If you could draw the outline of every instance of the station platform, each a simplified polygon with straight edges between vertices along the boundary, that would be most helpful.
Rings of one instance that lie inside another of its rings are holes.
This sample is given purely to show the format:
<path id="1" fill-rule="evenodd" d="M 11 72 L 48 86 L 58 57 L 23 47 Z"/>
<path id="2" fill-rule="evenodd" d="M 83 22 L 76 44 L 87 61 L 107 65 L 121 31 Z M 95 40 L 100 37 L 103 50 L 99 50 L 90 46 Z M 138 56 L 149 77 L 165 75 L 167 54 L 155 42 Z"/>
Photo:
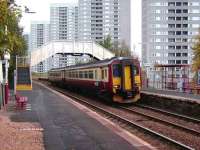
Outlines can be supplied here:
<path id="1" fill-rule="evenodd" d="M 108 120 L 104 118 L 80 104 L 73 103 L 71 99 L 66 97 L 61 94 L 50 89 L 39 83 L 34 82 L 33 85 L 33 91 L 28 91 L 20 92 L 21 95 L 28 97 L 28 103 L 29 109 L 15 113 L 11 116 L 11 120 L 17 122 L 32 122 L 39 123 L 43 129 L 44 137 L 44 144 L 46 150 L 109 150 L 123 150 L 146 149 L 152 149 L 151 145 L 150 145 L 119 127 L 114 125 Z"/>
<path id="2" fill-rule="evenodd" d="M 200 104 L 200 95 L 187 93 L 176 91 L 169 90 L 165 90 L 150 88 L 146 88 L 142 89 L 141 93 L 152 95 L 156 95 L 167 98 L 171 98 L 179 100 L 188 101 L 192 101 L 197 103 Z"/>

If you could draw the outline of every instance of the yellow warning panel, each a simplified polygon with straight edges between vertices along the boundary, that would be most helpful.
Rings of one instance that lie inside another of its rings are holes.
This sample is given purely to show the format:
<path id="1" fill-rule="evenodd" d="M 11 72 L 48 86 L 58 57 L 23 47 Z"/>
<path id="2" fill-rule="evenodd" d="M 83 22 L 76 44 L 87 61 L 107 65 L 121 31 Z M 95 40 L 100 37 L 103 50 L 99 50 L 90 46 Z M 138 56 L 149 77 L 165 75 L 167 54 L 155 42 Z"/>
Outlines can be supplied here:
<path id="1" fill-rule="evenodd" d="M 131 90 L 132 88 L 131 75 L 131 66 L 127 66 L 123 69 L 125 69 L 124 73 L 125 79 L 125 90 Z"/>
<path id="2" fill-rule="evenodd" d="M 31 84 L 25 85 L 26 84 L 22 85 L 18 85 L 16 86 L 16 90 L 21 91 L 28 91 L 32 90 L 32 85 Z"/>

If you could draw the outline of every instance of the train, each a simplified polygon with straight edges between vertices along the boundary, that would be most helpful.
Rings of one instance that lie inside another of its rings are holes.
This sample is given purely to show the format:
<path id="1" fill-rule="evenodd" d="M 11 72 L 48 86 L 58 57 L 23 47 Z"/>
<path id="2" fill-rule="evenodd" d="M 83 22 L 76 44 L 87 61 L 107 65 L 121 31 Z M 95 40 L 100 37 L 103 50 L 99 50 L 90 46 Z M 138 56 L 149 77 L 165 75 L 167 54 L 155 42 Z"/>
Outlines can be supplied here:
<path id="1" fill-rule="evenodd" d="M 48 80 L 53 84 L 60 85 L 80 90 L 83 90 L 88 93 L 95 93 L 96 96 L 102 97 L 106 100 L 116 103 L 132 103 L 136 102 L 140 99 L 141 79 L 141 70 L 139 61 L 136 59 L 125 57 L 114 57 L 114 58 L 83 64 L 54 69 L 51 69 L 48 73 Z"/>

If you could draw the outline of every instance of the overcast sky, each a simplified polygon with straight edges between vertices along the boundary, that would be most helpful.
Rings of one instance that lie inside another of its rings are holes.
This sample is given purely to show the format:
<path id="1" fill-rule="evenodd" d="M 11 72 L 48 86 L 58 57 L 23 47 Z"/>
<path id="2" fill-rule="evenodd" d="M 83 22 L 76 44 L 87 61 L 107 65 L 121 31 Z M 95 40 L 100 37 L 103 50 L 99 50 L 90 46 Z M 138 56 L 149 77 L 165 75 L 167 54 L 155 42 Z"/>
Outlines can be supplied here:
<path id="1" fill-rule="evenodd" d="M 16 0 L 16 3 L 19 5 L 26 6 L 31 10 L 29 11 L 34 11 L 38 13 L 34 14 L 27 14 L 23 13 L 23 17 L 20 24 L 24 27 L 25 34 L 30 32 L 30 22 L 33 21 L 49 21 L 49 13 L 50 11 L 49 7 L 51 3 L 74 3 L 72 4 L 78 3 L 78 0 Z M 141 56 L 141 16 L 141 0 L 131 0 L 132 2 L 131 8 L 132 22 L 131 26 L 132 28 L 132 34 L 131 32 L 132 38 L 132 52 L 135 48 L 135 52 L 140 56 Z"/>

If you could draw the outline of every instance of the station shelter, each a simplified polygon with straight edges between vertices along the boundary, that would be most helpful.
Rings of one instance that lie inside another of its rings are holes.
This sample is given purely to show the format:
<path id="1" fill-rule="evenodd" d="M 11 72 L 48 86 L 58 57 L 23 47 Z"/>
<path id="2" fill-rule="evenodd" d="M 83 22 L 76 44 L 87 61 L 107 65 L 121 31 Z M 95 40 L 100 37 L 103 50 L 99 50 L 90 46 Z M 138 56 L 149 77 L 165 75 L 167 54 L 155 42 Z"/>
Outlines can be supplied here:
<path id="1" fill-rule="evenodd" d="M 191 66 L 187 64 L 165 64 L 167 65 L 160 64 L 156 64 L 154 67 L 154 76 L 153 81 L 149 81 L 152 82 L 153 86 L 153 87 L 161 89 L 179 90 L 186 90 L 191 87 L 192 82 L 191 73 Z"/>

